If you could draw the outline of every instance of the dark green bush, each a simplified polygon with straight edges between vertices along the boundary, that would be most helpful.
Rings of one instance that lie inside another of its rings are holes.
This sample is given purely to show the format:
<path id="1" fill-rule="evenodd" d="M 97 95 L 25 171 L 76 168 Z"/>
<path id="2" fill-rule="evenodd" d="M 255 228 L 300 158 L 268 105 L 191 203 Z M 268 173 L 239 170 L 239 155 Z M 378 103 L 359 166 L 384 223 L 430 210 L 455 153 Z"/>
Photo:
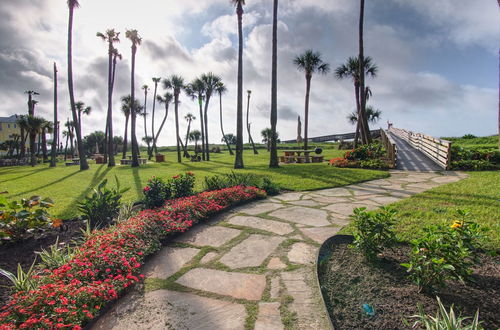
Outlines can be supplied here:
<path id="1" fill-rule="evenodd" d="M 452 169 L 457 170 L 465 170 L 476 171 L 493 170 L 498 169 L 498 165 L 496 165 L 487 160 L 461 160 L 457 161 L 452 161 L 451 165 Z"/>
<path id="2" fill-rule="evenodd" d="M 232 172 L 228 174 L 217 175 L 209 177 L 205 177 L 204 182 L 204 190 L 211 191 L 240 185 L 247 186 L 253 186 L 262 189 L 266 191 L 268 195 L 277 195 L 280 190 L 279 186 L 266 177 L 262 178 L 262 179 L 255 175 L 250 173 L 238 173 Z"/>
<path id="3" fill-rule="evenodd" d="M 357 148 L 346 152 L 344 158 L 348 160 L 354 160 L 356 161 L 374 159 L 380 159 L 386 155 L 386 151 L 380 143 L 373 143 L 371 144 L 358 146 Z"/>
<path id="4" fill-rule="evenodd" d="M 171 193 L 170 185 L 166 183 L 160 178 L 156 177 L 151 177 L 153 178 L 149 179 L 147 184 L 143 190 L 145 207 L 149 209 L 160 207 L 164 204 L 166 200 L 170 199 Z"/>
<path id="5" fill-rule="evenodd" d="M 360 168 L 375 169 L 389 169 L 388 163 L 381 159 L 372 159 L 368 160 L 362 160 L 358 163 Z"/>
<path id="6" fill-rule="evenodd" d="M 194 188 L 195 180 L 194 173 L 190 172 L 185 172 L 187 173 L 177 175 L 171 178 L 168 183 L 172 194 L 172 198 L 178 198 L 192 196 L 194 193 Z"/>

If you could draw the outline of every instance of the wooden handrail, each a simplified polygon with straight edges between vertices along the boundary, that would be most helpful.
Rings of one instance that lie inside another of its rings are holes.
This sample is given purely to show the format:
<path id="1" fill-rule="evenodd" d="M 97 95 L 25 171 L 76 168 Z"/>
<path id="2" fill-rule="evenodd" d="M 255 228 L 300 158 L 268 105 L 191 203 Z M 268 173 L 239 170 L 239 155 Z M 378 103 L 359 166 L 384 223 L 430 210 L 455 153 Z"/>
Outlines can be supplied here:
<path id="1" fill-rule="evenodd" d="M 391 136 L 389 136 L 381 127 L 380 132 L 381 140 L 386 150 L 388 159 L 389 159 L 391 168 L 396 168 L 397 156 L 397 150 L 396 145 L 394 141 Z"/>
<path id="2" fill-rule="evenodd" d="M 440 139 L 420 133 L 416 133 L 391 126 L 388 130 L 392 133 L 408 142 L 413 147 L 421 151 L 432 160 L 441 167 L 446 170 L 450 169 L 451 157 L 451 147 L 452 143 L 449 141 Z"/>

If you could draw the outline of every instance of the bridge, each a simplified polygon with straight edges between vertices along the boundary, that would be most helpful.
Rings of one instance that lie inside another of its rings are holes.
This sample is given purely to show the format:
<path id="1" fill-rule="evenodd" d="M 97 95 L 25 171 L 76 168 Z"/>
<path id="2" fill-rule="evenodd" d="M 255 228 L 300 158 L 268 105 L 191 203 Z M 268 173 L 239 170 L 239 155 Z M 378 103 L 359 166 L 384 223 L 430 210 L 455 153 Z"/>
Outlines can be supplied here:
<path id="1" fill-rule="evenodd" d="M 323 142 L 335 142 L 345 140 L 350 140 L 354 139 L 355 135 L 354 131 L 353 133 L 337 134 L 328 135 L 309 138 L 308 137 L 308 142 L 314 142 L 318 143 Z M 370 130 L 372 137 L 376 138 L 380 137 L 380 130 Z M 290 140 L 282 141 L 282 143 L 295 143 L 297 142 L 296 138 L 295 140 Z"/>

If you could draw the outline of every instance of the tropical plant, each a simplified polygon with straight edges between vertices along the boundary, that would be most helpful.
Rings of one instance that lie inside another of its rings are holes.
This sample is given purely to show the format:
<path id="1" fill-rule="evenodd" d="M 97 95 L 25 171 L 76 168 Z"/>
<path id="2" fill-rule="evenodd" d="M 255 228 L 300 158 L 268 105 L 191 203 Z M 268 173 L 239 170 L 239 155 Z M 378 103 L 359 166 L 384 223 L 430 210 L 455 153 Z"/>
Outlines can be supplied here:
<path id="1" fill-rule="evenodd" d="M 78 121 L 80 124 L 80 126 L 82 122 L 81 118 L 83 112 L 84 115 L 90 115 L 92 108 L 89 106 L 85 106 L 84 102 L 80 101 L 79 101 L 75 103 L 75 105 L 78 115 Z"/>
<path id="2" fill-rule="evenodd" d="M 198 141 L 200 140 L 201 136 L 201 132 L 197 130 L 193 130 L 195 131 L 190 132 L 189 137 L 189 141 L 194 142 L 195 142 L 195 152 L 197 155 L 198 149 Z"/>
<path id="3" fill-rule="evenodd" d="M 217 84 L 216 91 L 219 95 L 220 111 L 220 125 L 223 138 L 222 137 L 222 142 L 226 143 L 226 145 L 230 154 L 231 155 L 235 155 L 234 154 L 230 145 L 226 139 L 225 138 L 226 136 L 224 132 L 223 125 L 223 120 L 222 109 L 223 111 L 222 104 L 222 95 L 227 92 L 227 88 L 226 87 L 222 81 L 221 81 Z"/>
<path id="4" fill-rule="evenodd" d="M 185 173 L 174 176 L 169 180 L 168 184 L 173 198 L 179 198 L 191 196 L 194 194 L 194 188 L 195 180 L 194 173 L 190 172 Z"/>
<path id="5" fill-rule="evenodd" d="M 272 40 L 272 67 L 271 90 L 271 111 L 270 115 L 271 133 L 271 140 L 268 148 L 270 151 L 270 159 L 269 168 L 275 168 L 279 167 L 279 164 L 277 150 L 277 139 L 278 137 L 276 129 L 277 123 L 277 40 L 278 18 L 278 0 L 273 0 L 273 17 Z"/>
<path id="6" fill-rule="evenodd" d="M 147 146 L 147 153 L 148 155 L 152 152 L 150 151 L 151 147 L 150 142 L 152 142 L 152 137 L 150 140 L 147 131 L 147 97 L 149 89 L 148 85 L 143 85 L 142 88 L 144 91 L 144 102 L 143 111 L 140 113 L 142 117 L 143 115 L 144 121 L 144 136 L 143 141 L 146 142 Z"/>
<path id="7" fill-rule="evenodd" d="M 308 133 L 309 111 L 309 103 L 312 75 L 318 73 L 322 74 L 326 74 L 329 72 L 330 68 L 329 64 L 323 61 L 320 53 L 309 49 L 302 54 L 298 56 L 294 59 L 294 63 L 299 71 L 303 71 L 305 73 L 306 83 L 305 109 L 304 134 L 304 149 L 307 150 L 308 146 Z"/>
<path id="8" fill-rule="evenodd" d="M 165 113 L 161 124 L 153 140 L 153 144 L 156 149 L 157 140 L 163 128 L 165 123 L 168 116 L 169 106 L 173 99 L 173 95 L 171 93 L 167 92 L 163 96 L 157 95 L 157 99 L 159 103 L 164 104 L 165 108 Z"/>
<path id="9" fill-rule="evenodd" d="M 27 120 L 25 115 L 22 115 L 18 117 L 17 122 L 18 127 L 19 125 L 20 131 L 20 152 L 19 156 L 20 158 L 24 158 L 25 157 L 26 149 L 25 144 L 26 146 L 26 135 L 28 131 L 28 127 Z"/>
<path id="10" fill-rule="evenodd" d="M 151 159 L 153 152 L 157 155 L 157 147 L 155 143 L 156 142 L 155 137 L 155 108 L 157 97 L 157 91 L 158 83 L 162 82 L 160 77 L 155 78 L 155 77 L 151 79 L 153 81 L 155 86 L 154 89 L 153 101 L 152 114 L 152 118 L 151 135 L 153 138 L 153 142 L 152 147 L 148 156 L 148 159 Z"/>
<path id="11" fill-rule="evenodd" d="M 197 78 L 187 85 L 186 92 L 189 97 L 194 100 L 198 100 L 199 110 L 199 116 L 201 124 L 201 129 L 200 131 L 202 143 L 202 159 L 206 161 L 205 148 L 205 131 L 204 126 L 203 105 L 203 101 L 205 97 L 206 90 L 205 89 L 205 85 L 201 78 Z"/>
<path id="12" fill-rule="evenodd" d="M 204 117 L 204 126 L 205 146 L 206 160 L 209 161 L 210 159 L 209 143 L 208 124 L 208 109 L 210 100 L 212 95 L 216 90 L 218 85 L 221 81 L 221 77 L 216 75 L 211 72 L 206 74 L 202 74 L 201 79 L 205 86 L 205 94 Z"/>
<path id="13" fill-rule="evenodd" d="M 132 44 L 131 49 L 132 54 L 131 69 L 131 100 L 135 100 L 135 64 L 136 58 L 137 46 L 141 44 L 142 40 L 139 35 L 137 30 L 126 30 L 126 37 L 130 40 Z M 132 160 L 131 167 L 139 167 L 139 149 L 136 134 L 136 117 L 137 111 L 135 108 L 135 102 L 131 102 L 131 132 L 132 154 Z"/>
<path id="14" fill-rule="evenodd" d="M 364 45 L 364 16 L 365 0 L 360 0 L 359 32 L 359 49 L 358 66 L 360 91 L 359 95 L 360 103 L 360 109 L 359 114 L 361 126 L 365 131 L 365 141 L 363 141 L 364 144 L 368 144 L 372 142 L 372 140 L 366 115 L 366 105 L 367 93 L 365 93 L 365 68 Z"/>
<path id="15" fill-rule="evenodd" d="M 237 124 L 236 131 L 237 129 L 236 154 L 234 168 L 237 169 L 244 168 L 243 157 L 243 40 L 242 17 L 244 12 L 243 7 L 245 4 L 245 0 L 231 0 L 231 3 L 236 6 L 236 11 L 238 22 L 238 58 L 237 97 Z"/>
<path id="16" fill-rule="evenodd" d="M 172 195 L 170 185 L 160 178 L 158 177 L 153 177 L 149 179 L 146 185 L 143 189 L 144 201 L 146 209 L 151 209 L 163 206 L 166 200 L 170 199 Z"/>
<path id="17" fill-rule="evenodd" d="M 122 103 L 121 108 L 122 113 L 124 114 L 126 119 L 125 122 L 125 129 L 122 155 L 122 159 L 126 158 L 127 149 L 128 145 L 128 127 L 129 119 L 131 116 L 131 112 L 132 106 L 131 101 L 131 97 L 132 96 L 128 95 L 127 96 L 123 96 L 121 99 Z M 142 110 L 142 106 L 140 105 L 138 100 L 136 99 L 134 103 L 135 105 L 134 107 L 135 111 L 140 113 Z"/>
<path id="18" fill-rule="evenodd" d="M 107 138 L 107 147 L 105 148 L 106 152 L 109 156 L 108 165 L 109 167 L 115 166 L 113 139 L 112 101 L 113 90 L 114 76 L 114 72 L 116 65 L 113 63 L 115 58 L 115 62 L 116 64 L 116 48 L 112 45 L 115 43 L 120 42 L 119 35 L 121 33 L 115 31 L 114 29 L 109 29 L 104 33 L 99 32 L 95 35 L 100 38 L 104 41 L 108 43 L 108 105 L 106 123 L 106 128 L 105 130 Z"/>
<path id="19" fill-rule="evenodd" d="M 58 105 L 58 95 L 57 90 L 58 86 L 57 77 L 57 67 L 54 61 L 53 68 L 54 91 L 54 114 L 53 129 L 54 133 L 51 148 L 51 156 L 50 167 L 55 167 L 56 165 L 57 150 L 59 135 L 59 126 L 57 109 Z"/>
<path id="20" fill-rule="evenodd" d="M 47 132 L 49 134 L 54 133 L 54 127 L 52 122 L 44 120 L 43 124 L 42 125 L 40 135 L 41 133 L 42 150 L 43 156 L 43 160 L 44 162 L 48 160 L 47 149 L 47 141 L 46 136 Z M 54 135 L 54 140 L 55 138 L 55 133 Z"/>
<path id="21" fill-rule="evenodd" d="M 272 142 L 273 132 L 271 128 L 266 128 L 261 131 L 262 142 L 266 144 L 267 150 L 267 151 L 271 151 L 271 146 Z M 275 131 L 274 136 L 278 142 L 279 140 L 279 133 Z"/>
<path id="22" fill-rule="evenodd" d="M 255 155 L 259 153 L 258 152 L 255 146 L 253 139 L 251 135 L 251 124 L 249 121 L 249 114 L 250 102 L 251 90 L 247 90 L 247 96 L 248 94 L 247 101 L 247 124 L 247 131 L 249 138 L 249 143 L 252 145 L 253 151 Z"/>
<path id="23" fill-rule="evenodd" d="M 179 122 L 178 115 L 179 101 L 179 97 L 181 92 L 184 88 L 184 80 L 181 76 L 177 75 L 171 75 L 168 79 L 163 80 L 163 86 L 165 89 L 169 89 L 173 90 L 174 100 L 174 110 L 175 118 L 176 134 L 177 156 L 178 162 L 181 163 L 182 161 L 180 145 Z"/>
<path id="24" fill-rule="evenodd" d="M 13 285 L 14 290 L 17 292 L 28 292 L 36 287 L 36 282 L 34 278 L 33 278 L 35 267 L 36 258 L 26 273 L 18 263 L 17 271 L 17 275 L 3 269 L 0 269 L 0 275 L 2 275 L 9 279 Z"/>
<path id="25" fill-rule="evenodd" d="M 184 118 L 188 123 L 187 131 L 185 141 L 185 150 L 184 155 L 185 157 L 189 157 L 189 152 L 188 154 L 187 148 L 189 137 L 191 125 L 192 121 L 196 120 L 196 118 L 193 114 L 189 113 L 185 115 Z"/>
<path id="26" fill-rule="evenodd" d="M 78 152 L 80 160 L 80 170 L 85 170 L 89 168 L 86 156 L 83 150 L 82 138 L 81 133 L 81 125 L 78 120 L 78 116 L 76 108 L 74 93 L 73 82 L 73 74 L 72 51 L 72 37 L 73 21 L 74 9 L 78 8 L 79 4 L 78 0 L 67 0 L 69 11 L 68 34 L 68 65 L 68 88 L 72 115 L 75 126 L 77 144 Z"/>
<path id="27" fill-rule="evenodd" d="M 29 140 L 30 144 L 30 162 L 31 166 L 35 166 L 37 162 L 35 151 L 35 143 L 37 135 L 41 134 L 43 128 L 45 124 L 45 119 L 40 117 L 30 116 L 26 116 L 26 122 L 28 134 L 30 138 Z"/>
<path id="28" fill-rule="evenodd" d="M 59 237 L 57 237 L 56 242 L 47 249 L 43 249 L 39 252 L 34 252 L 41 258 L 41 263 L 40 268 L 48 269 L 53 270 L 62 266 L 72 259 L 76 252 L 76 248 L 69 245 L 63 246 L 59 246 Z"/>
<path id="29" fill-rule="evenodd" d="M 221 141 L 222 142 L 227 142 L 230 146 L 231 144 L 235 144 L 237 143 L 237 139 L 235 135 L 231 133 L 227 133 L 229 134 L 225 134 Z"/>
<path id="30" fill-rule="evenodd" d="M 366 115 L 368 119 L 369 122 L 374 123 L 375 123 L 380 119 L 381 115 L 381 111 L 372 107 L 373 106 L 367 106 L 366 109 Z M 358 113 L 354 112 L 353 112 L 347 116 L 348 121 L 352 124 L 357 124 L 358 120 Z"/>
<path id="31" fill-rule="evenodd" d="M 107 179 L 103 180 L 97 187 L 93 189 L 93 193 L 85 197 L 84 200 L 78 203 L 78 209 L 83 213 L 92 229 L 108 227 L 119 212 L 121 205 L 121 196 L 130 188 L 120 189 L 120 184 L 117 177 L 115 175 L 116 187 L 111 189 L 106 187 L 107 183 Z"/>
<path id="32" fill-rule="evenodd" d="M 134 207 L 134 203 L 123 203 L 116 218 L 116 222 L 118 223 L 126 221 L 132 217 L 138 214 L 138 210 Z"/>

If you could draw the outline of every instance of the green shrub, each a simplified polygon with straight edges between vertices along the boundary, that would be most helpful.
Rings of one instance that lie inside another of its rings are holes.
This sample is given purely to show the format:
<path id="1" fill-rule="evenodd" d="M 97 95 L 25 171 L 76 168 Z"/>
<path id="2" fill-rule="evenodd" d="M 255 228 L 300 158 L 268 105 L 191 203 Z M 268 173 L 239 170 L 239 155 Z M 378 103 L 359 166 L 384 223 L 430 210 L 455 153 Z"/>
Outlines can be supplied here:
<path id="1" fill-rule="evenodd" d="M 54 206 L 54 202 L 49 198 L 43 198 L 39 196 L 33 196 L 28 199 L 21 199 L 21 201 L 8 201 L 3 195 L 0 199 L 0 238 L 15 240 L 21 239 L 28 230 L 38 230 L 48 228 L 51 226 L 53 220 L 47 210 L 49 208 Z"/>
<path id="2" fill-rule="evenodd" d="M 346 152 L 344 158 L 350 160 L 356 160 L 356 161 L 372 159 L 377 159 L 385 156 L 386 152 L 385 148 L 379 143 L 371 143 L 373 144 L 361 145 L 354 149 Z"/>
<path id="3" fill-rule="evenodd" d="M 464 134 L 466 135 L 462 136 L 462 139 L 474 139 L 478 137 L 472 134 Z"/>
<path id="4" fill-rule="evenodd" d="M 376 259 L 377 254 L 381 252 L 386 248 L 390 248 L 396 243 L 396 239 L 394 229 L 395 221 L 394 219 L 396 211 L 390 208 L 384 207 L 376 211 L 369 212 L 365 211 L 367 208 L 356 208 L 353 215 L 351 216 L 354 220 L 354 225 L 355 229 L 354 234 L 354 243 L 351 245 L 363 253 L 368 260 L 372 260 Z"/>
<path id="5" fill-rule="evenodd" d="M 438 296 L 437 298 L 438 306 L 438 310 L 435 317 L 426 314 L 423 309 L 422 305 L 419 305 L 419 314 L 411 317 L 417 319 L 412 328 L 424 328 L 427 330 L 479 330 L 484 329 L 480 326 L 479 317 L 479 309 L 475 314 L 470 325 L 464 325 L 464 321 L 468 321 L 471 317 L 461 317 L 460 315 L 457 317 L 453 308 L 453 304 L 450 308 L 449 313 L 446 309 Z"/>
<path id="6" fill-rule="evenodd" d="M 28 292 L 36 287 L 36 280 L 33 278 L 36 258 L 27 272 L 25 273 L 20 264 L 18 264 L 17 271 L 17 275 L 3 269 L 0 269 L 0 274 L 8 278 L 12 282 L 14 290 L 18 292 L 21 291 Z"/>
<path id="7" fill-rule="evenodd" d="M 371 159 L 369 160 L 363 160 L 359 161 L 359 166 L 360 168 L 375 169 L 389 169 L 388 163 L 381 159 Z"/>
<path id="8" fill-rule="evenodd" d="M 173 198 L 178 198 L 191 196 L 194 194 L 194 190 L 195 178 L 193 172 L 185 172 L 187 173 L 177 175 L 173 177 L 168 183 Z"/>
<path id="9" fill-rule="evenodd" d="M 170 185 L 166 183 L 160 178 L 156 177 L 152 177 L 152 178 L 148 180 L 147 185 L 143 188 L 144 202 L 146 208 L 151 209 L 158 207 L 160 207 L 164 204 L 166 200 L 170 199 L 171 193 Z"/>
<path id="10" fill-rule="evenodd" d="M 91 229 L 102 228 L 109 226 L 112 222 L 114 217 L 116 217 L 120 209 L 121 205 L 120 201 L 123 193 L 129 189 L 121 189 L 117 177 L 115 177 L 117 187 L 112 189 L 107 188 L 107 179 L 101 182 L 91 195 L 85 197 L 84 201 L 80 202 L 78 205 L 79 210 L 83 213 L 86 218 Z"/>
<path id="11" fill-rule="evenodd" d="M 276 195 L 280 193 L 280 188 L 277 184 L 273 182 L 267 177 L 262 178 L 262 179 L 255 175 L 250 173 L 238 173 L 232 172 L 228 174 L 217 175 L 209 177 L 205 177 L 204 182 L 204 190 L 209 191 L 218 190 L 226 188 L 240 185 L 245 186 L 251 186 L 259 188 L 265 190 L 268 195 Z"/>
<path id="12" fill-rule="evenodd" d="M 62 247 L 59 246 L 58 237 L 55 243 L 50 246 L 48 250 L 44 249 L 43 250 L 35 253 L 41 258 L 41 266 L 50 270 L 55 269 L 65 264 L 72 259 L 75 254 L 75 249 L 70 246 Z"/>
<path id="13" fill-rule="evenodd" d="M 498 169 L 496 165 L 487 160 L 459 160 L 457 161 L 452 161 L 451 165 L 452 169 L 457 170 L 481 171 Z"/>
<path id="14" fill-rule="evenodd" d="M 203 186 L 205 191 L 211 191 L 223 189 L 229 187 L 229 182 L 227 178 L 223 176 L 219 175 L 216 175 L 212 176 L 205 176 Z"/>
<path id="15" fill-rule="evenodd" d="M 265 177 L 264 177 L 262 181 L 262 183 L 258 188 L 262 189 L 266 191 L 267 195 L 271 196 L 278 195 L 280 192 L 280 188 L 276 183 L 272 182 L 269 178 Z"/>

